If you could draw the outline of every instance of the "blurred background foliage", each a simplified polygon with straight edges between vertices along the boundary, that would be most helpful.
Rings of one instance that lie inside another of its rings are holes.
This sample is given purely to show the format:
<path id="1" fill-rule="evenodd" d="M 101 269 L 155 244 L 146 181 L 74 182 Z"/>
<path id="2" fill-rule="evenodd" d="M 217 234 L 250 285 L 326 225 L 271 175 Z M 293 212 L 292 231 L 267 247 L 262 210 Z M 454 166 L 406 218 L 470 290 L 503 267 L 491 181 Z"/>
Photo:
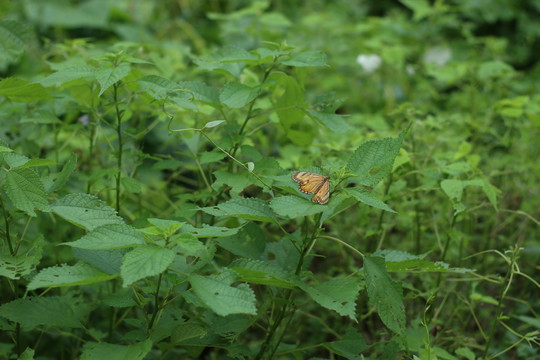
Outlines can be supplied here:
<path id="1" fill-rule="evenodd" d="M 381 214 L 366 206 L 349 211 L 347 215 L 328 224 L 328 229 L 363 251 L 390 248 L 418 254 L 429 252 L 432 260 L 446 260 L 453 266 L 472 268 L 482 275 L 496 279 L 505 274 L 508 265 L 494 254 L 469 257 L 482 251 L 521 248 L 519 261 L 521 272 L 537 278 L 540 255 L 538 224 L 533 220 L 539 218 L 540 148 L 540 2 L 524 0 L 451 0 L 279 1 L 99 0 L 79 1 L 57 0 L 0 1 L 0 27 L 14 28 L 18 38 L 2 38 L 1 42 L 20 41 L 20 51 L 0 53 L 0 76 L 36 81 L 62 67 L 78 64 L 113 50 L 122 50 L 152 65 L 140 64 L 140 74 L 156 74 L 174 81 L 202 80 L 218 89 L 233 77 L 230 73 L 213 69 L 206 60 L 226 45 L 251 50 L 270 42 L 286 43 L 300 50 L 320 50 L 326 54 L 328 67 L 288 69 L 301 81 L 307 103 L 315 109 L 334 109 L 355 127 L 345 135 L 315 129 L 311 145 L 298 145 L 271 128 L 253 135 L 248 142 L 264 155 L 275 157 L 283 168 L 291 170 L 315 165 L 333 169 L 364 140 L 395 136 L 412 120 L 413 125 L 394 167 L 395 174 L 374 191 L 400 215 Z M 151 156 L 158 154 L 174 159 L 188 151 L 190 139 L 167 136 L 166 121 L 160 121 L 130 147 L 143 189 L 147 214 L 133 212 L 130 219 L 174 215 L 169 201 L 182 201 L 198 181 L 193 160 L 182 156 L 183 170 L 152 168 Z M 86 104 L 66 98 L 54 102 L 53 111 L 64 121 L 61 129 L 28 122 L 21 129 L 21 120 L 43 109 L 34 104 L 4 103 L 0 108 L 0 135 L 21 153 L 38 157 L 58 157 L 60 164 L 87 139 L 82 118 Z M 498 297 L 498 286 L 477 278 L 464 281 L 456 278 L 448 280 L 439 295 L 452 297 L 436 312 L 432 327 L 441 326 L 437 343 L 447 349 L 465 346 L 480 351 L 483 340 L 475 326 L 474 316 L 486 329 L 493 319 L 493 305 L 484 305 L 475 295 Z M 504 314 L 510 315 L 509 323 L 523 333 L 535 328 L 519 317 L 527 316 L 531 324 L 539 324 L 532 314 L 539 310 L 538 289 L 522 276 L 513 280 Z M 428 291 L 440 285 L 436 275 L 403 277 L 409 323 L 417 324 L 423 313 Z M 327 273 L 357 270 L 358 262 L 333 243 L 324 244 L 326 260 L 314 261 L 314 267 L 324 266 Z M 129 111 L 137 115 L 127 132 L 138 133 L 160 114 L 149 102 L 138 102 Z M 187 111 L 177 117 L 188 127 L 205 119 L 220 119 L 217 110 L 202 106 L 196 115 Z M 534 352 L 525 341 L 506 355 L 510 358 L 532 358 Z M 358 324 L 370 340 L 381 340 L 373 319 Z M 492 346 L 500 350 L 517 341 L 515 334 L 500 329 L 500 341 Z M 249 67 L 238 72 L 243 83 L 257 82 L 261 74 Z M 278 122 L 274 113 L 249 124 L 254 127 Z M 82 191 L 86 180 L 83 175 L 69 184 L 73 191 Z M 301 334 L 314 342 L 326 340 L 306 327 Z M 106 147 L 97 150 L 104 164 L 111 160 Z M 65 148 L 54 150 L 55 136 L 67 142 Z M 62 261 L 70 261 L 70 252 L 59 249 Z M 89 159 L 81 158 L 78 167 L 88 166 Z M 447 237 L 452 241 L 447 253 L 443 244 Z M 179 178 L 171 186 L 171 173 Z M 96 184 L 96 192 L 108 186 Z"/>

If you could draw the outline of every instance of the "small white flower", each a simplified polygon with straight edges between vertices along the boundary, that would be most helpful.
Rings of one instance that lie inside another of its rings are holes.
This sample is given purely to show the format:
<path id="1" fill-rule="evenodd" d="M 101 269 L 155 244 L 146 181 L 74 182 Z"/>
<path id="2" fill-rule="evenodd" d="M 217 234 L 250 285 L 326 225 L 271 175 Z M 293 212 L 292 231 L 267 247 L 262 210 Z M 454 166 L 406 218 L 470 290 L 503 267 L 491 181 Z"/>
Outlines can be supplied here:
<path id="1" fill-rule="evenodd" d="M 381 66 L 382 61 L 381 57 L 375 54 L 362 54 L 358 55 L 356 60 L 359 65 L 361 65 L 365 73 L 371 74 L 372 73 Z"/>
<path id="2" fill-rule="evenodd" d="M 425 52 L 423 58 L 424 63 L 430 64 L 428 63 L 434 64 L 438 66 L 443 66 L 452 58 L 451 49 L 445 46 L 436 46 L 432 47 Z"/>

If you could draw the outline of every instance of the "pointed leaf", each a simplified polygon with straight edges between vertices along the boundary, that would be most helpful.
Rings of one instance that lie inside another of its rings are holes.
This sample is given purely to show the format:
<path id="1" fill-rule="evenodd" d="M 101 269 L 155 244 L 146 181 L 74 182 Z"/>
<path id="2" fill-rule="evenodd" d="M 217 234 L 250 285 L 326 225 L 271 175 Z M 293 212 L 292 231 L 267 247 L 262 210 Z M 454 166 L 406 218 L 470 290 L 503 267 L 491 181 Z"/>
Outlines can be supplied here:
<path id="1" fill-rule="evenodd" d="M 30 282 L 27 286 L 27 290 L 34 290 L 38 288 L 69 287 L 68 286 L 86 285 L 109 280 L 115 277 L 114 275 L 110 275 L 103 272 L 90 265 L 83 263 L 79 263 L 71 267 L 67 265 L 49 267 L 41 270 Z"/>
<path id="2" fill-rule="evenodd" d="M 366 256 L 364 259 L 364 268 L 366 279 L 366 286 L 370 303 L 376 306 L 379 315 L 382 321 L 386 326 L 397 334 L 403 335 L 406 328 L 402 289 L 401 284 L 392 280 L 386 271 L 384 258 L 373 256 Z"/>
<path id="3" fill-rule="evenodd" d="M 326 56 L 323 52 L 319 51 L 306 51 L 295 55 L 286 60 L 282 60 L 281 63 L 285 65 L 297 67 L 311 67 L 326 66 Z"/>
<path id="4" fill-rule="evenodd" d="M 105 360 L 103 359 L 112 360 L 143 360 L 152 348 L 152 341 L 149 339 L 130 345 L 125 345 L 111 344 L 103 342 L 98 343 L 94 342 L 87 342 L 83 347 L 80 360 Z"/>
<path id="5" fill-rule="evenodd" d="M 0 81 L 0 96 L 4 96 L 15 102 L 30 102 L 50 98 L 49 91 L 40 84 L 34 83 L 29 82 L 25 80 L 14 78 L 6 78 Z"/>
<path id="6" fill-rule="evenodd" d="M 67 182 L 70 176 L 75 169 L 77 161 L 77 154 L 72 153 L 70 157 L 63 167 L 60 173 L 56 174 L 51 180 L 50 186 L 46 187 L 46 192 L 49 193 L 60 190 Z"/>
<path id="7" fill-rule="evenodd" d="M 366 189 L 357 187 L 353 188 L 346 188 L 346 192 L 353 196 L 359 201 L 367 205 L 383 210 L 394 213 L 398 213 L 392 209 L 386 204 L 382 201 L 373 196 L 373 194 Z"/>
<path id="8" fill-rule="evenodd" d="M 244 281 L 259 284 L 284 288 L 291 288 L 295 287 L 299 280 L 293 273 L 290 273 L 275 265 L 269 264 L 259 260 L 245 259 L 238 259 L 228 266 L 240 275 L 239 281 Z"/>
<path id="9" fill-rule="evenodd" d="M 353 128 L 345 120 L 345 116 L 335 114 L 325 113 L 310 110 L 306 112 L 310 117 L 323 125 L 330 130 L 338 133 L 345 134 Z"/>
<path id="10" fill-rule="evenodd" d="M 123 224 L 123 219 L 116 215 L 115 210 L 108 206 L 101 200 L 93 195 L 85 194 L 69 194 L 53 203 L 51 207 L 54 212 L 73 224 L 80 226 L 88 230 L 92 230 L 100 226 L 111 224 Z"/>
<path id="11" fill-rule="evenodd" d="M 101 89 L 98 96 L 100 96 L 110 87 L 128 75 L 131 70 L 130 64 L 122 64 L 112 67 L 104 67 L 100 68 L 95 71 L 95 75 L 96 79 L 100 85 Z"/>
<path id="12" fill-rule="evenodd" d="M 346 279 L 333 279 L 316 285 L 312 287 L 306 285 L 302 285 L 299 287 L 312 297 L 312 299 L 322 306 L 328 309 L 333 310 L 343 316 L 347 316 L 352 320 L 356 321 L 356 316 L 355 309 L 356 305 L 355 301 L 358 296 L 360 289 L 359 279 L 355 278 L 350 278 Z"/>
<path id="13" fill-rule="evenodd" d="M 196 228 L 189 224 L 185 224 L 180 231 L 184 232 L 189 233 L 193 235 L 198 238 L 213 237 L 227 237 L 236 234 L 242 227 L 236 228 L 231 228 L 215 226 L 211 226 L 204 223 L 202 228 Z"/>
<path id="14" fill-rule="evenodd" d="M 50 75 L 44 79 L 39 82 L 43 85 L 47 87 L 52 86 L 60 86 L 70 81 L 79 79 L 84 78 L 88 78 L 93 80 L 97 70 L 92 67 L 84 65 L 79 66 L 74 66 L 63 69 L 56 72 Z"/>
<path id="15" fill-rule="evenodd" d="M 108 224 L 96 228 L 77 241 L 63 243 L 63 245 L 68 245 L 73 247 L 97 250 L 102 250 L 122 248 L 145 244 L 142 234 L 129 225 L 123 224 Z"/>
<path id="16" fill-rule="evenodd" d="M 325 210 L 325 205 L 321 205 L 314 203 L 309 199 L 305 199 L 297 196 L 289 195 L 274 198 L 270 203 L 270 205 L 274 212 L 279 215 L 284 217 L 295 218 L 299 217 L 312 215 L 321 212 Z"/>
<path id="17" fill-rule="evenodd" d="M 30 216 L 34 217 L 37 216 L 33 209 L 37 209 L 43 211 L 50 211 L 44 187 L 37 173 L 33 170 L 29 168 L 15 168 L 7 172 L 6 177 L 6 184 L 5 191 L 15 207 L 23 211 Z"/>
<path id="18" fill-rule="evenodd" d="M 254 198 L 244 198 L 240 199 L 235 199 L 216 205 L 218 206 L 200 208 L 204 211 L 215 216 L 229 216 L 238 217 L 251 220 L 270 222 L 274 222 L 274 215 L 267 203 L 262 200 Z"/>
<path id="19" fill-rule="evenodd" d="M 172 250 L 165 248 L 161 248 L 153 246 L 140 246 L 129 252 L 124 256 L 121 268 L 121 275 L 124 281 L 123 287 L 126 287 L 135 282 L 146 277 L 157 275 L 166 270 L 169 265 L 174 261 L 175 254 Z"/>
<path id="20" fill-rule="evenodd" d="M 255 99 L 256 99 L 260 92 L 260 87 L 252 87 L 236 82 L 230 82 L 225 85 L 221 91 L 220 96 L 220 101 L 224 104 L 231 108 L 240 108 L 246 105 Z"/>

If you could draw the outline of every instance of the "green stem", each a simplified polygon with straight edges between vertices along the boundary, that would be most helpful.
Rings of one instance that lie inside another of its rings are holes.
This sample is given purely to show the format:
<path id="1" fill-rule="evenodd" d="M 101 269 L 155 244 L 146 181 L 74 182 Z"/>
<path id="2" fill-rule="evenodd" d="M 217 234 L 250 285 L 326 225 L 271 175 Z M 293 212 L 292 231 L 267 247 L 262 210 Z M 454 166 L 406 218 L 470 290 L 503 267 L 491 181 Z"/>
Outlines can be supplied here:
<path id="1" fill-rule="evenodd" d="M 88 173 L 90 176 L 93 172 L 92 170 L 93 163 L 94 139 L 96 131 L 97 125 L 96 123 L 91 120 L 89 126 L 91 127 L 90 132 L 89 150 L 88 163 Z M 87 184 L 86 192 L 90 194 L 91 184 L 90 178 L 87 183 Z M 92 113 L 89 113 L 89 117 L 92 116 Z"/>
<path id="2" fill-rule="evenodd" d="M 281 309 L 270 330 L 267 334 L 267 336 L 259 351 L 254 359 L 259 360 L 264 356 L 270 345 L 272 339 L 293 301 L 293 289 L 289 289 L 285 292 L 286 304 Z M 322 213 L 318 213 L 316 220 L 316 227 L 307 243 L 305 243 L 295 271 L 295 275 L 299 275 L 302 269 L 304 261 L 308 255 L 314 244 L 320 231 Z M 268 359 L 272 359 L 274 353 L 284 335 L 283 333 Z M 289 324 L 292 319 L 293 311 L 290 315 Z"/>
<path id="3" fill-rule="evenodd" d="M 6 236 L 6 240 L 7 240 L 10 252 L 10 255 L 14 256 L 15 254 L 11 240 L 10 236 L 9 217 L 9 215 L 5 208 L 5 206 L 2 198 L 0 195 L 0 205 L 2 208 L 4 217 L 6 232 L 5 231 Z"/>
<path id="4" fill-rule="evenodd" d="M 117 128 L 118 148 L 117 167 L 116 190 L 116 211 L 119 215 L 120 211 L 120 187 L 122 168 L 122 159 L 123 145 L 121 125 L 122 115 L 119 108 L 118 103 L 118 86 L 116 83 L 113 87 L 114 91 L 114 95 L 115 109 L 117 121 Z"/>
<path id="5" fill-rule="evenodd" d="M 147 331 L 149 332 L 153 327 L 157 314 L 159 310 L 159 294 L 163 273 L 160 273 L 158 279 L 157 286 L 155 294 L 154 309 L 151 320 L 149 322 Z"/>
<path id="6" fill-rule="evenodd" d="M 502 283 L 499 295 L 499 300 L 496 311 L 495 315 L 488 339 L 487 340 L 486 346 L 484 350 L 483 359 L 487 358 L 488 351 L 496 329 L 499 319 L 501 312 L 502 302 L 505 294 L 505 290 L 506 284 L 512 272 L 513 267 L 515 260 L 516 254 L 514 251 L 511 262 L 509 265 L 508 270 Z"/>

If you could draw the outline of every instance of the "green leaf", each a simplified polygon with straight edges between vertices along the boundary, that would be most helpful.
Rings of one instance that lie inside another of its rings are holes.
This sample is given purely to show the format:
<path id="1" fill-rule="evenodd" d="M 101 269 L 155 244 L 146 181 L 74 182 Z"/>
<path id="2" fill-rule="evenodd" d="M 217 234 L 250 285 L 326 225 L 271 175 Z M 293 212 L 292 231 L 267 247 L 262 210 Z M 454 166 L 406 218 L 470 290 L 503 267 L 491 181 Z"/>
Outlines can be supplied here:
<path id="1" fill-rule="evenodd" d="M 372 254 L 372 256 L 381 256 L 385 258 L 386 268 L 387 272 L 407 272 L 411 273 L 418 272 L 433 272 L 456 273 L 467 273 L 475 271 L 474 269 L 460 268 L 450 268 L 448 264 L 443 262 L 433 262 L 422 259 L 428 254 L 414 255 L 406 252 L 394 250 L 379 250 Z"/>
<path id="2" fill-rule="evenodd" d="M 77 248 L 73 248 L 74 257 L 85 262 L 99 269 L 108 274 L 116 274 L 120 273 L 121 266 L 123 257 L 128 250 L 126 249 L 98 250 L 96 250 Z"/>
<path id="3" fill-rule="evenodd" d="M 35 217 L 37 216 L 33 209 L 37 209 L 46 212 L 50 210 L 45 189 L 38 175 L 34 170 L 27 168 L 14 168 L 7 172 L 6 177 L 6 184 L 5 191 L 15 207 L 23 211 L 30 216 Z"/>
<path id="4" fill-rule="evenodd" d="M 306 51 L 292 56 L 286 60 L 282 60 L 281 63 L 288 66 L 299 67 L 311 67 L 326 66 L 326 55 L 321 51 Z"/>
<path id="5" fill-rule="evenodd" d="M 31 102 L 49 98 L 50 96 L 48 90 L 44 88 L 41 84 L 33 83 L 21 79 L 13 78 L 6 78 L 0 81 L 0 96 L 4 96 L 15 102 Z"/>
<path id="6" fill-rule="evenodd" d="M 92 230 L 104 225 L 111 224 L 123 224 L 123 219 L 116 215 L 116 211 L 112 208 L 108 206 L 100 199 L 90 194 L 69 194 L 53 203 L 51 207 L 52 211 L 72 223 L 88 230 Z"/>
<path id="7" fill-rule="evenodd" d="M 207 213 L 216 216 L 231 216 L 251 220 L 270 222 L 274 222 L 274 215 L 267 203 L 260 199 L 254 198 L 243 198 L 239 199 L 234 199 L 217 205 L 212 207 L 205 207 L 200 209 Z"/>
<path id="8" fill-rule="evenodd" d="M 202 82 L 194 81 L 184 81 L 180 82 L 180 86 L 185 89 L 189 91 L 193 94 L 195 100 L 200 101 L 215 107 L 220 107 L 219 92 L 215 89 Z"/>
<path id="9" fill-rule="evenodd" d="M 400 283 L 394 281 L 389 277 L 385 267 L 385 261 L 382 257 L 366 256 L 364 259 L 364 268 L 366 279 L 366 286 L 370 303 L 376 306 L 379 315 L 382 321 L 386 326 L 397 334 L 404 335 L 406 326 L 402 290 Z"/>
<path id="10" fill-rule="evenodd" d="M 380 182 L 385 176 L 389 174 L 393 167 L 394 160 L 398 154 L 404 137 L 410 127 L 410 124 L 406 129 L 402 131 L 398 137 L 394 138 L 388 138 L 381 140 L 374 140 L 366 142 L 361 145 L 354 152 L 347 163 L 347 167 L 349 171 L 357 175 L 354 182 L 367 186 L 373 186 Z"/>
<path id="11" fill-rule="evenodd" d="M 337 341 L 322 344 L 327 348 L 337 354 L 351 360 L 360 360 L 365 358 L 360 354 L 368 348 L 368 347 L 363 336 L 354 328 L 349 328 L 343 338 Z"/>
<path id="12" fill-rule="evenodd" d="M 18 251 L 18 255 L 14 256 L 10 254 L 7 247 L 0 248 L 0 277 L 2 276 L 13 280 L 17 280 L 24 276 L 33 272 L 38 264 L 39 264 L 42 257 L 44 240 L 43 241 L 43 236 L 40 236 L 31 242 L 25 250 L 23 245 Z"/>
<path id="13" fill-rule="evenodd" d="M 103 272 L 90 265 L 83 263 L 79 263 L 71 267 L 67 265 L 50 267 L 43 269 L 36 275 L 33 278 L 27 286 L 29 291 L 39 288 L 44 288 L 65 287 L 92 284 L 109 280 L 115 277 L 115 275 L 110 275 Z"/>
<path id="14" fill-rule="evenodd" d="M 69 179 L 70 175 L 72 174 L 76 167 L 77 159 L 77 154 L 72 153 L 70 157 L 65 164 L 62 169 L 60 173 L 55 174 L 48 178 L 49 180 L 45 189 L 48 194 L 59 190 L 66 184 Z"/>
<path id="15" fill-rule="evenodd" d="M 27 347 L 23 353 L 19 356 L 18 360 L 34 360 L 35 351 L 32 349 L 28 347 Z"/>
<path id="16" fill-rule="evenodd" d="M 483 81 L 493 79 L 506 77 L 514 73 L 513 67 L 509 65 L 504 62 L 498 60 L 496 61 L 490 61 L 482 63 L 478 69 L 478 78 Z"/>
<path id="17" fill-rule="evenodd" d="M 127 177 L 125 176 L 121 178 L 121 183 L 123 188 L 129 193 L 134 194 L 138 194 L 142 192 L 142 190 L 141 183 L 137 180 L 131 177 Z"/>
<path id="18" fill-rule="evenodd" d="M 268 81 L 273 84 L 271 100 L 274 108 L 285 131 L 286 136 L 295 143 L 301 146 L 306 146 L 311 145 L 314 135 L 314 128 L 311 124 L 307 124 L 303 121 L 305 114 L 302 109 L 304 104 L 304 92 L 302 88 L 294 78 L 283 73 L 278 73 L 274 72 L 269 76 Z"/>
<path id="19" fill-rule="evenodd" d="M 323 125 L 330 130 L 339 133 L 344 134 L 354 128 L 348 124 L 345 120 L 343 116 L 335 114 L 325 113 L 310 110 L 306 112 L 310 117 L 318 122 Z"/>
<path id="20" fill-rule="evenodd" d="M 284 217 L 295 218 L 299 217 L 312 215 L 324 211 L 326 205 L 321 205 L 314 203 L 310 200 L 306 199 L 297 196 L 289 195 L 274 198 L 270 203 L 270 205 L 274 212 L 279 215 Z"/>
<path id="21" fill-rule="evenodd" d="M 195 323 L 191 323 L 183 323 L 175 327 L 170 335 L 171 335 L 171 342 L 174 344 L 187 340 L 195 338 L 200 338 L 204 337 L 207 333 L 206 329 L 200 325 Z"/>
<path id="22" fill-rule="evenodd" d="M 126 287 L 139 280 L 147 277 L 157 275 L 166 270 L 169 265 L 174 261 L 175 254 L 172 250 L 165 248 L 161 248 L 153 246 L 140 246 L 129 252 L 124 256 L 121 268 L 121 275 L 124 281 L 123 286 Z"/>
<path id="23" fill-rule="evenodd" d="M 414 14 L 413 19 L 416 21 L 422 20 L 431 14 L 431 10 L 430 3 L 426 0 L 399 0 L 400 2 L 411 10 L 412 10 Z"/>
<path id="24" fill-rule="evenodd" d="M 28 41 L 30 38 L 31 33 L 29 24 L 14 20 L 2 19 L 0 22 L 0 49 L 3 49 L 0 52 L 0 70 L 4 73 L 9 65 L 16 63 L 24 53 L 27 47 Z"/>
<path id="25" fill-rule="evenodd" d="M 291 289 L 297 285 L 300 281 L 294 273 L 290 273 L 275 265 L 272 265 L 259 260 L 245 259 L 239 259 L 230 264 L 229 267 L 239 274 L 240 278 L 237 280 L 258 284 Z"/>
<path id="26" fill-rule="evenodd" d="M 23 155 L 11 152 L 8 153 L 4 154 L 3 157 L 4 161 L 8 164 L 10 168 L 22 167 L 25 164 L 31 160 L 27 157 Z"/>
<path id="27" fill-rule="evenodd" d="M 212 121 L 205 124 L 204 128 L 212 128 L 217 126 L 227 121 L 225 120 L 215 120 L 217 121 Z"/>
<path id="28" fill-rule="evenodd" d="M 224 104 L 231 108 L 240 108 L 246 105 L 255 99 L 256 99 L 260 92 L 260 87 L 252 87 L 236 82 L 228 82 L 223 88 L 220 93 L 220 101 Z"/>
<path id="29" fill-rule="evenodd" d="M 193 97 L 191 92 L 181 88 L 181 86 L 171 80 L 155 75 L 149 75 L 137 80 L 141 86 L 149 95 L 158 100 L 167 100 L 180 107 L 195 110 L 198 108 L 192 103 Z"/>
<path id="30" fill-rule="evenodd" d="M 230 286 L 236 279 L 235 272 L 229 271 L 216 276 L 209 276 L 205 277 L 195 274 L 190 275 L 190 282 L 196 295 L 199 297 L 202 302 L 218 315 L 225 316 L 232 314 L 245 314 L 256 315 L 257 311 L 255 305 L 255 296 L 250 287 L 246 284 L 240 284 L 236 287 Z"/>
<path id="31" fill-rule="evenodd" d="M 44 79 L 39 82 L 46 87 L 54 86 L 58 87 L 70 81 L 85 78 L 89 80 L 95 80 L 96 69 L 92 67 L 84 65 L 74 66 L 63 69 L 56 72 L 50 75 Z"/>
<path id="32" fill-rule="evenodd" d="M 235 228 L 231 228 L 215 226 L 211 226 L 206 224 L 202 224 L 202 228 L 196 228 L 189 224 L 185 224 L 181 230 L 182 232 L 189 233 L 193 235 L 198 238 L 213 237 L 226 237 L 231 236 L 238 233 L 241 227 Z"/>
<path id="33" fill-rule="evenodd" d="M 449 198 L 456 201 L 461 201 L 463 190 L 465 186 L 465 182 L 461 180 L 450 179 L 446 179 L 440 182 L 442 183 L 440 184 L 442 189 Z"/>
<path id="34" fill-rule="evenodd" d="M 208 254 L 208 250 L 206 246 L 193 235 L 189 233 L 184 233 L 173 236 L 171 240 L 177 244 L 175 251 L 186 256 L 190 256 L 203 258 Z"/>
<path id="35" fill-rule="evenodd" d="M 223 186 L 230 187 L 231 189 L 230 191 L 231 195 L 237 195 L 241 193 L 245 188 L 253 184 L 252 177 L 249 176 L 249 173 L 245 172 L 237 173 L 232 173 L 225 171 L 218 170 L 213 173 L 216 179 L 216 181 L 212 184 L 212 188 L 217 191 Z"/>
<path id="36" fill-rule="evenodd" d="M 216 241 L 219 246 L 238 256 L 257 259 L 263 254 L 266 246 L 266 236 L 264 232 L 257 224 L 251 222 L 246 225 L 235 235 L 224 238 L 217 238 Z"/>
<path id="37" fill-rule="evenodd" d="M 82 350 L 80 360 L 101 360 L 105 359 L 110 360 L 143 360 L 150 352 L 152 348 L 152 341 L 148 339 L 141 342 L 129 345 L 110 344 L 105 342 L 95 343 L 97 342 L 86 342 Z"/>
<path id="38" fill-rule="evenodd" d="M 159 235 L 163 235 L 169 237 L 176 233 L 185 223 L 181 221 L 164 219 L 152 218 L 148 218 L 147 221 L 153 225 L 154 229 L 150 228 L 143 229 L 144 231 L 150 234 Z"/>
<path id="39" fill-rule="evenodd" d="M 97 250 L 102 250 L 122 248 L 145 244 L 145 242 L 140 232 L 139 232 L 129 225 L 123 224 L 107 224 L 94 229 L 77 241 L 63 243 L 63 245 L 68 245 L 72 247 Z"/>
<path id="40" fill-rule="evenodd" d="M 0 315 L 12 321 L 19 323 L 28 330 L 40 325 L 74 328 L 82 328 L 81 320 L 91 310 L 88 306 L 84 304 L 80 298 L 74 298 L 70 296 L 50 296 L 34 297 L 30 296 L 25 298 L 15 300 L 0 306 Z"/>
<path id="41" fill-rule="evenodd" d="M 334 311 L 343 316 L 347 316 L 352 320 L 357 321 L 355 310 L 356 304 L 355 302 L 360 290 L 359 278 L 348 278 L 346 279 L 333 279 L 316 285 L 312 287 L 305 285 L 300 285 L 300 288 L 306 292 L 314 300 L 320 305 L 326 308 Z"/>
<path id="42" fill-rule="evenodd" d="M 215 151 L 208 152 L 204 152 L 200 155 L 200 159 L 199 161 L 201 165 L 204 164 L 210 163 L 217 162 L 221 160 L 227 156 L 226 154 L 221 151 L 217 150 L 213 150 Z"/>
<path id="43" fill-rule="evenodd" d="M 128 75 L 131 70 L 130 64 L 122 64 L 112 67 L 103 67 L 99 68 L 95 71 L 95 75 L 96 79 L 100 85 L 101 89 L 98 96 L 100 96 L 110 87 Z"/>
<path id="44" fill-rule="evenodd" d="M 376 208 L 394 213 L 398 213 L 392 209 L 386 204 L 382 201 L 374 197 L 373 194 L 366 189 L 357 187 L 353 188 L 348 188 L 344 190 L 348 193 L 353 196 L 359 201 L 365 204 Z"/>

